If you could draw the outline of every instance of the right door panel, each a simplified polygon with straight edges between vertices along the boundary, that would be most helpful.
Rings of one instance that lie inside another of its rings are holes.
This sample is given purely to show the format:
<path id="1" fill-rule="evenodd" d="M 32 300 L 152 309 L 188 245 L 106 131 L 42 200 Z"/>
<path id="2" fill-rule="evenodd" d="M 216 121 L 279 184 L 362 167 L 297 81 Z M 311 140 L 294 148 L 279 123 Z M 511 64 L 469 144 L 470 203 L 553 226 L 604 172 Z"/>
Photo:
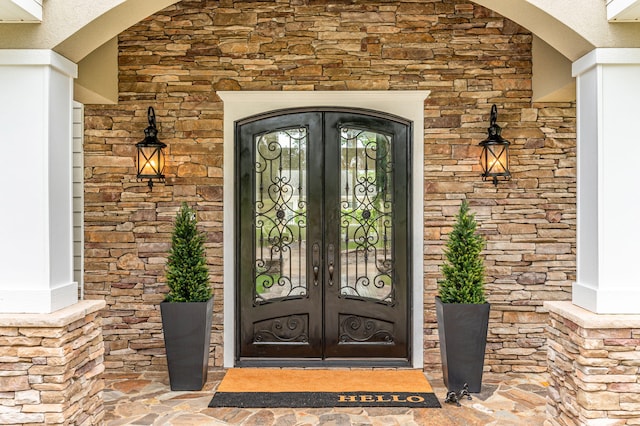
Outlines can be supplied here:
<path id="1" fill-rule="evenodd" d="M 409 242 L 408 191 L 410 181 L 407 166 L 409 158 L 409 125 L 361 114 L 327 113 L 324 120 L 326 149 L 325 158 L 325 244 L 327 252 L 324 321 L 324 358 L 350 358 L 355 357 L 409 359 L 408 318 L 409 257 L 407 250 Z"/>

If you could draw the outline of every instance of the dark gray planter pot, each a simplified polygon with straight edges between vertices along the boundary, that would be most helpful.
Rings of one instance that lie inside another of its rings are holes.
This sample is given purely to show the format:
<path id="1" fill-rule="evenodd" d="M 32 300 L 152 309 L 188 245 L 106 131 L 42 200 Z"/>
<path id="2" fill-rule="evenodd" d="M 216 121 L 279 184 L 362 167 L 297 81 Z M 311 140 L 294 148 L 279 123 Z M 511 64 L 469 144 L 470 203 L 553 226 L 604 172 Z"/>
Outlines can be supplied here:
<path id="1" fill-rule="evenodd" d="M 448 390 L 456 392 L 460 391 L 466 382 L 470 393 L 480 393 L 481 387 L 489 317 L 490 304 L 464 304 L 444 303 L 437 296 L 435 301 L 441 353 L 444 383 Z"/>
<path id="2" fill-rule="evenodd" d="M 206 302 L 199 302 L 177 303 L 162 302 L 160 305 L 171 390 L 201 390 L 207 380 L 208 364 L 211 330 L 213 297 Z"/>

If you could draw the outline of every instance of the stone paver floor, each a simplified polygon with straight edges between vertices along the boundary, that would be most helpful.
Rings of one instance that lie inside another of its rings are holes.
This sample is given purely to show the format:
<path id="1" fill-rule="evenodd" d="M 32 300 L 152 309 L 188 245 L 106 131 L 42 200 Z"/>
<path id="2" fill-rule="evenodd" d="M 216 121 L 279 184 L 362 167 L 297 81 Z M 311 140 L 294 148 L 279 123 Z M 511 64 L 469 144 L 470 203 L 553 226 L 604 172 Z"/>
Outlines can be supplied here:
<path id="1" fill-rule="evenodd" d="M 221 371 L 210 371 L 208 381 L 203 390 L 198 392 L 170 392 L 167 374 L 155 373 L 106 375 L 105 404 L 105 422 L 106 426 L 131 425 L 239 425 L 272 426 L 333 425 L 370 425 L 374 426 L 399 425 L 469 425 L 496 425 L 503 426 L 520 425 L 536 426 L 544 424 L 547 387 L 547 376 L 539 374 L 484 374 L 482 393 L 472 395 L 473 400 L 463 400 L 460 407 L 443 403 L 446 392 L 441 378 L 425 373 L 444 408 L 437 409 L 379 408 L 268 409 L 209 408 L 208 404 L 225 372 Z"/>

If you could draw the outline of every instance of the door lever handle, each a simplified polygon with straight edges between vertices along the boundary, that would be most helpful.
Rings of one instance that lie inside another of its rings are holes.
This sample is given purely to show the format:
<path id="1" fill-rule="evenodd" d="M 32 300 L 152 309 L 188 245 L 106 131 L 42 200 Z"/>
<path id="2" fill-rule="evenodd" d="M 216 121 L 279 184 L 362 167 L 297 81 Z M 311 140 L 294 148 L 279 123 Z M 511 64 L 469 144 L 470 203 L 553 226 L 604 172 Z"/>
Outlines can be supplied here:
<path id="1" fill-rule="evenodd" d="M 319 271 L 320 269 L 319 265 L 320 261 L 320 248 L 318 243 L 314 243 L 312 247 L 312 262 L 313 268 L 312 266 L 314 277 L 314 286 L 318 286 Z"/>
<path id="2" fill-rule="evenodd" d="M 329 286 L 333 285 L 334 263 L 334 246 L 333 244 L 329 244 L 327 250 L 328 271 L 329 275 Z"/>
<path id="3" fill-rule="evenodd" d="M 329 273 L 329 285 L 332 286 L 333 284 L 333 277 L 334 267 L 333 263 L 329 263 L 328 269 Z"/>

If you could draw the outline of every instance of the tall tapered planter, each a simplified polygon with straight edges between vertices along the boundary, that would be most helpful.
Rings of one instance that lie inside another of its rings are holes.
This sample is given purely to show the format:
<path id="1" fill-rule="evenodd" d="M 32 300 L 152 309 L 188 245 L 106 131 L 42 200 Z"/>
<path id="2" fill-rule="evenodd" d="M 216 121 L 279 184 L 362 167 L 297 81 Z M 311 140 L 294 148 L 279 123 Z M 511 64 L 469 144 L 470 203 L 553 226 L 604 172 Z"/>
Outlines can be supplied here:
<path id="1" fill-rule="evenodd" d="M 211 331 L 213 298 L 210 283 L 204 244 L 206 235 L 198 231 L 195 211 L 184 202 L 177 214 L 172 237 L 171 249 L 167 260 L 166 273 L 169 290 L 164 302 L 160 304 L 171 390 L 201 390 L 207 379 L 208 363 Z"/>
<path id="2" fill-rule="evenodd" d="M 490 307 L 490 303 L 478 304 L 444 303 L 437 296 L 435 300 L 441 353 L 444 383 L 448 390 L 456 392 L 461 390 L 467 383 L 469 392 L 474 393 L 481 392 L 481 387 Z"/>
<path id="3" fill-rule="evenodd" d="M 171 390 L 177 391 L 194 390 L 201 390 L 207 379 L 212 317 L 213 296 L 206 302 L 192 302 L 174 303 L 164 302 L 160 304 Z"/>

